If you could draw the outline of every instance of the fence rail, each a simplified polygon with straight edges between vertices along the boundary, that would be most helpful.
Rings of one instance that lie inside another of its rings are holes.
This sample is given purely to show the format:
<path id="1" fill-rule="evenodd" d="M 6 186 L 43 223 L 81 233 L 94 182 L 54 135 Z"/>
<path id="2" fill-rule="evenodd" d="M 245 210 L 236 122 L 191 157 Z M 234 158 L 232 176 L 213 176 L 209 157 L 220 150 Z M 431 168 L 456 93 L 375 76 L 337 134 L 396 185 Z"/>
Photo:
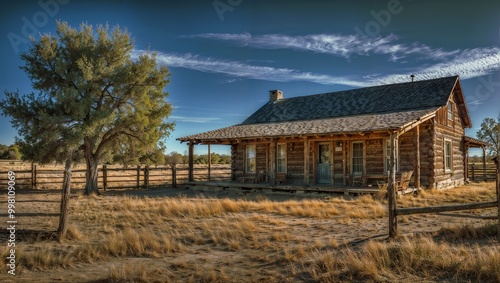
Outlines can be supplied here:
<path id="1" fill-rule="evenodd" d="M 471 181 L 494 181 L 496 177 L 496 169 L 495 164 L 491 163 L 486 163 L 486 169 L 485 167 L 484 169 L 482 164 L 478 164 L 472 163 L 468 165 L 468 176 Z"/>
<path id="2" fill-rule="evenodd" d="M 492 167 L 493 168 L 492 179 L 495 180 L 496 194 L 496 200 L 491 202 L 471 203 L 456 205 L 425 207 L 397 208 L 396 197 L 393 183 L 389 188 L 388 196 L 389 200 L 389 237 L 395 237 L 397 234 L 397 216 L 428 213 L 434 213 L 465 210 L 489 208 L 496 207 L 497 209 L 497 215 L 496 217 L 498 222 L 497 229 L 497 238 L 500 243 L 500 185 L 499 181 L 500 177 L 500 167 L 498 164 L 494 164 L 485 168 L 482 166 L 481 170 L 483 178 L 482 180 L 487 180 L 486 178 Z M 475 176 L 474 173 L 474 164 L 472 164 L 472 175 L 470 175 L 473 181 Z"/>
<path id="3" fill-rule="evenodd" d="M 141 166 L 125 168 L 114 167 L 103 165 L 98 167 L 98 186 L 103 189 L 134 188 L 167 187 L 165 186 L 176 187 L 184 183 L 188 182 L 189 170 L 187 166 L 181 165 L 174 168 L 167 166 Z M 16 185 L 21 188 L 52 188 L 62 186 L 64 171 L 60 168 L 39 168 L 42 166 L 22 163 L 19 165 L 12 163 L 4 164 L 0 163 L 0 182 L 5 183 L 8 181 L 7 174 L 10 170 L 16 173 Z M 231 170 L 230 165 L 223 165 L 211 164 L 210 170 L 207 165 L 196 165 L 194 169 L 194 177 L 195 181 L 227 181 L 231 180 Z M 84 188 L 86 180 L 86 170 L 82 169 L 72 169 L 72 187 L 78 189 Z M 7 171 L 9 165 L 13 168 Z"/>

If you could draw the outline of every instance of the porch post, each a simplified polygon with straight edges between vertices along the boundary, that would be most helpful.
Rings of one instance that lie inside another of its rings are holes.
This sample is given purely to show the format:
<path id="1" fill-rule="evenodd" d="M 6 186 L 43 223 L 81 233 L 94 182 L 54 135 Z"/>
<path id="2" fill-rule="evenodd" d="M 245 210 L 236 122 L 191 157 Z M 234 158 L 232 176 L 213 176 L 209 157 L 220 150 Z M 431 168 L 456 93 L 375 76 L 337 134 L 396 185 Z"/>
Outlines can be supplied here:
<path id="1" fill-rule="evenodd" d="M 188 167 L 189 165 L 188 172 L 188 178 L 189 182 L 193 182 L 194 180 L 193 169 L 194 159 L 193 154 L 194 156 L 194 141 L 192 140 L 189 141 L 188 160 Z"/>
<path id="2" fill-rule="evenodd" d="M 208 181 L 212 180 L 211 179 L 211 148 L 209 143 L 208 145 Z"/>
<path id="3" fill-rule="evenodd" d="M 464 161 L 464 182 L 467 182 L 469 178 L 469 163 L 468 165 L 469 157 L 469 148 L 467 144 L 465 142 L 464 147 L 465 152 Z"/>
<path id="4" fill-rule="evenodd" d="M 347 184 L 347 149 L 348 147 L 347 140 L 343 139 L 345 140 L 342 140 L 342 159 L 343 157 L 342 164 L 343 183 L 344 186 L 348 185 Z"/>
<path id="5" fill-rule="evenodd" d="M 269 177 L 271 185 L 276 185 L 276 143 L 274 139 L 271 139 L 270 148 L 269 164 L 270 163 L 269 169 L 270 167 Z"/>
<path id="6" fill-rule="evenodd" d="M 485 146 L 482 147 L 483 153 L 483 157 L 482 155 L 483 159 L 483 181 L 486 181 L 487 176 L 486 175 L 486 150 Z"/>
<path id="7" fill-rule="evenodd" d="M 391 131 L 390 138 L 390 168 L 388 189 L 389 211 L 389 238 L 394 238 L 397 234 L 397 224 L 396 207 L 397 209 L 396 200 L 396 178 L 395 153 L 395 149 L 397 142 L 397 133 Z"/>
<path id="8" fill-rule="evenodd" d="M 416 188 L 420 188 L 420 166 L 421 168 L 420 159 L 420 135 L 419 126 L 418 124 L 415 128 L 414 143 L 415 150 L 414 167 L 414 176 L 415 176 L 414 180 L 414 185 Z"/>
<path id="9" fill-rule="evenodd" d="M 304 184 L 305 186 L 309 186 L 310 182 L 309 178 L 310 164 L 309 156 L 310 152 L 310 143 L 308 139 L 306 138 L 304 141 Z"/>

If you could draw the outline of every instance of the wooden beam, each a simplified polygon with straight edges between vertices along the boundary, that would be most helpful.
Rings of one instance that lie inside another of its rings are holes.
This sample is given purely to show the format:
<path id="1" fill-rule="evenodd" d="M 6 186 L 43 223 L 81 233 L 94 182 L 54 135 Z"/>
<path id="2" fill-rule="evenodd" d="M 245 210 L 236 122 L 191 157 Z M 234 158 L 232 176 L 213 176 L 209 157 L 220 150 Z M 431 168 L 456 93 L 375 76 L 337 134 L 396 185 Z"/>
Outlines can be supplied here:
<path id="1" fill-rule="evenodd" d="M 471 203 L 465 204 L 445 206 L 426 207 L 410 208 L 402 208 L 396 209 L 396 214 L 399 215 L 422 214 L 425 213 L 435 213 L 451 211 L 469 210 L 474 209 L 479 209 L 496 207 L 498 204 L 496 200 L 491 202 Z"/>
<path id="2" fill-rule="evenodd" d="M 395 150 L 397 143 L 397 133 L 395 132 L 390 134 L 390 168 L 388 190 L 389 219 L 389 238 L 395 238 L 397 235 L 397 217 L 396 212 L 397 208 L 396 199 L 396 163 L 395 165 L 396 155 L 395 157 L 396 150 Z"/>
<path id="3" fill-rule="evenodd" d="M 333 185 L 334 183 L 334 152 L 335 142 L 332 140 L 330 143 L 329 148 L 330 161 L 329 159 L 330 166 L 330 184 Z"/>
<path id="4" fill-rule="evenodd" d="M 276 185 L 276 143 L 273 139 L 270 144 L 270 148 L 269 165 L 270 170 L 269 171 L 269 177 L 271 185 Z"/>
<path id="5" fill-rule="evenodd" d="M 309 153 L 310 155 L 310 141 L 307 139 L 305 139 L 304 142 L 304 184 L 305 186 L 309 186 L 310 182 L 309 178 L 310 164 Z"/>
<path id="6" fill-rule="evenodd" d="M 208 144 L 208 181 L 212 180 L 211 179 L 211 152 L 210 144 Z"/>
<path id="7" fill-rule="evenodd" d="M 407 132 L 411 130 L 415 127 L 421 124 L 434 117 L 435 117 L 436 113 L 437 112 L 434 112 L 422 117 L 421 117 L 417 120 L 409 123 L 403 126 L 399 132 L 398 131 L 398 136 L 400 136 Z"/>
<path id="8" fill-rule="evenodd" d="M 420 133 L 419 129 L 420 127 L 418 124 L 415 128 L 414 141 L 414 148 L 415 152 L 414 159 L 414 185 L 416 188 L 420 188 L 420 169 L 421 165 L 420 156 Z"/>
<path id="9" fill-rule="evenodd" d="M 469 177 L 469 147 L 465 142 L 464 147 L 465 152 L 464 159 L 464 182 L 467 182 Z"/>
<path id="10" fill-rule="evenodd" d="M 482 147 L 483 154 L 482 158 L 483 166 L 483 181 L 484 181 L 488 180 L 485 178 L 487 178 L 486 173 L 486 148 L 484 147 Z"/>
<path id="11" fill-rule="evenodd" d="M 347 145 L 347 140 L 343 139 L 342 142 L 342 168 L 343 180 L 343 184 L 344 186 L 347 185 L 346 172 L 347 174 Z"/>
<path id="12" fill-rule="evenodd" d="M 189 142 L 188 151 L 188 167 L 189 165 L 188 174 L 188 180 L 191 182 L 195 181 L 194 180 L 194 174 L 193 176 L 194 168 L 194 142 L 192 141 Z"/>

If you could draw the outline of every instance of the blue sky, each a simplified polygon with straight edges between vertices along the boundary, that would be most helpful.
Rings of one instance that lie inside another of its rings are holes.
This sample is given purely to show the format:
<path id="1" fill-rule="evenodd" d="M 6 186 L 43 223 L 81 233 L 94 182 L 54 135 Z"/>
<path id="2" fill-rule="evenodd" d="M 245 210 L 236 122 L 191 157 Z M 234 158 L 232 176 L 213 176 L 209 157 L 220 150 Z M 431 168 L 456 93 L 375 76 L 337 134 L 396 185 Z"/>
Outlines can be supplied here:
<path id="1" fill-rule="evenodd" d="M 0 67 L 0 98 L 4 97 L 3 90 L 26 92 L 32 91 L 29 79 L 18 67 L 23 64 L 18 55 L 27 49 L 27 36 L 42 33 L 55 33 L 55 20 L 63 20 L 76 27 L 83 21 L 93 25 L 106 24 L 127 28 L 135 42 L 135 54 L 147 49 L 158 51 L 158 62 L 168 67 L 172 73 L 171 82 L 166 89 L 170 94 L 168 99 L 175 109 L 169 120 L 176 121 L 176 128 L 167 142 L 167 151 L 185 152 L 188 147 L 174 138 L 240 123 L 268 100 L 268 90 L 279 89 L 288 97 L 341 90 L 388 83 L 410 81 L 409 74 L 415 74 L 417 80 L 460 74 L 473 125 L 466 133 L 474 138 L 483 118 L 498 117 L 500 110 L 500 1 L 422 1 L 412 0 L 350 1 L 264 1 L 257 0 L 119 1 L 40 0 L 36 1 L 3 1 L 0 5 L 0 26 L 2 63 Z M 11 144 L 17 134 L 6 117 L 0 117 L 0 144 Z M 229 153 L 228 147 L 215 147 L 215 151 Z M 203 154 L 206 147 L 198 146 L 195 151 Z"/>

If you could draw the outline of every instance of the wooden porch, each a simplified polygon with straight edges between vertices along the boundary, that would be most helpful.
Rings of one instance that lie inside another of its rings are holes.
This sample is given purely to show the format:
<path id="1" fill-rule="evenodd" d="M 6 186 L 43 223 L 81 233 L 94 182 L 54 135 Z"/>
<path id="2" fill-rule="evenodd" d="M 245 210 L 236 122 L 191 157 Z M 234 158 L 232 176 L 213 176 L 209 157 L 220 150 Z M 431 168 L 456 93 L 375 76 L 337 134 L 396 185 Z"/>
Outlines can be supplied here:
<path id="1" fill-rule="evenodd" d="M 376 186 L 367 187 L 365 186 L 321 185 L 313 185 L 309 186 L 299 185 L 281 184 L 273 185 L 269 183 L 249 183 L 233 182 L 229 181 L 225 182 L 215 181 L 192 181 L 185 184 L 186 187 L 217 192 L 227 190 L 239 190 L 243 192 L 280 193 L 278 192 L 294 194 L 311 194 L 313 193 L 324 194 L 360 195 L 369 194 L 376 195 L 382 191 Z M 407 190 L 399 193 L 403 194 L 416 192 L 417 188 L 410 188 Z"/>

